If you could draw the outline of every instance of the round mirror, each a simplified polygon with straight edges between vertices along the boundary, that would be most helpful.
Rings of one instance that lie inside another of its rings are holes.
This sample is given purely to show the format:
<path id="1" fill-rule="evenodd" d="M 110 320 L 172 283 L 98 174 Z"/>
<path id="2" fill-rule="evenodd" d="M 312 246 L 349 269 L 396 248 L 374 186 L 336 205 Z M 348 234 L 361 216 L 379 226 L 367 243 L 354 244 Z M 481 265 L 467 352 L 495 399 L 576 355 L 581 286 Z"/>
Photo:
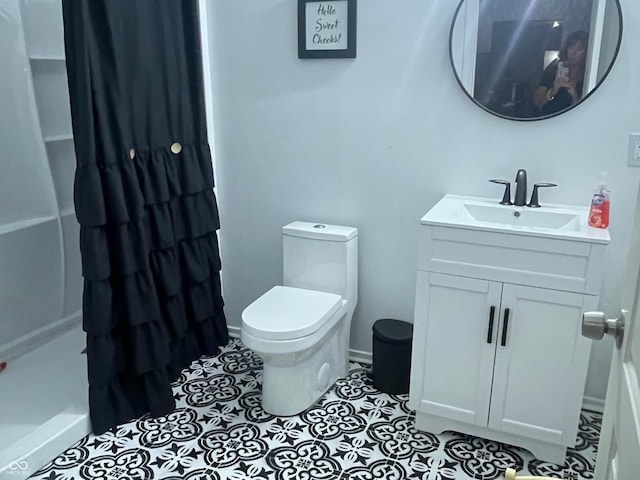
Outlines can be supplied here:
<path id="1" fill-rule="evenodd" d="M 456 10 L 450 33 L 450 58 L 456 78 L 467 95 L 479 106 L 494 115 L 514 120 L 532 121 L 552 117 L 569 110 L 587 99 L 606 78 L 618 54 L 622 36 L 622 18 L 619 0 L 462 0 Z"/>

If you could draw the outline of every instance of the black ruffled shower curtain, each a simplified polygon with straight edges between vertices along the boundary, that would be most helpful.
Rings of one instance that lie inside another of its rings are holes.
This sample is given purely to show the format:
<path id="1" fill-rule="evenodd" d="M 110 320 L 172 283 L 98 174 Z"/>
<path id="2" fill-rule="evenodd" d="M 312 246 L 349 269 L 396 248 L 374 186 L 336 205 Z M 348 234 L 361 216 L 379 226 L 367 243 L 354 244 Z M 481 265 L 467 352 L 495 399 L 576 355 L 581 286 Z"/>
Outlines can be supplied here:
<path id="1" fill-rule="evenodd" d="M 156 417 L 173 411 L 175 405 L 170 383 L 178 378 L 181 370 L 202 355 L 214 355 L 229 341 L 220 284 L 220 262 L 216 232 L 219 227 L 217 205 L 213 190 L 213 174 L 206 130 L 197 0 L 63 0 L 66 57 L 77 164 L 74 198 L 77 218 L 81 226 L 80 237 L 84 281 L 83 326 L 86 331 L 90 414 L 96 435 L 147 412 Z"/>

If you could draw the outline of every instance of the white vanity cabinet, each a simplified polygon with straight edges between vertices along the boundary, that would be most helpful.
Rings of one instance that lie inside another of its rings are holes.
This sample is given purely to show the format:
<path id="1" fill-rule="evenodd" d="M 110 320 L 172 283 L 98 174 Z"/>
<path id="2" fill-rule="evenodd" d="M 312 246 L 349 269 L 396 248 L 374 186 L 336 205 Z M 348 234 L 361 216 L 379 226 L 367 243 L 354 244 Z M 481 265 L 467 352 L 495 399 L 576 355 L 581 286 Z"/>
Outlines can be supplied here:
<path id="1" fill-rule="evenodd" d="M 489 225 L 457 225 L 426 214 L 420 228 L 420 253 L 416 291 L 410 398 L 410 407 L 416 410 L 416 428 L 436 433 L 451 430 L 483 437 L 526 448 L 540 459 L 563 464 L 567 447 L 575 445 L 587 371 L 591 342 L 581 335 L 581 316 L 584 311 L 596 309 L 608 234 L 581 237 L 546 234 L 539 230 L 511 231 Z"/>

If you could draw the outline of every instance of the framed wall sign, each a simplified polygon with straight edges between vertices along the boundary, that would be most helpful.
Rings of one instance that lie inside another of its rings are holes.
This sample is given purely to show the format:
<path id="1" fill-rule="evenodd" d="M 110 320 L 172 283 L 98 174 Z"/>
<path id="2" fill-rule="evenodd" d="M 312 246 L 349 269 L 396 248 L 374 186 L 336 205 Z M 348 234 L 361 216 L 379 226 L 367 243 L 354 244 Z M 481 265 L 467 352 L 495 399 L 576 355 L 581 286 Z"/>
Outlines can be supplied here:
<path id="1" fill-rule="evenodd" d="M 298 58 L 356 58 L 356 0 L 298 0 Z"/>

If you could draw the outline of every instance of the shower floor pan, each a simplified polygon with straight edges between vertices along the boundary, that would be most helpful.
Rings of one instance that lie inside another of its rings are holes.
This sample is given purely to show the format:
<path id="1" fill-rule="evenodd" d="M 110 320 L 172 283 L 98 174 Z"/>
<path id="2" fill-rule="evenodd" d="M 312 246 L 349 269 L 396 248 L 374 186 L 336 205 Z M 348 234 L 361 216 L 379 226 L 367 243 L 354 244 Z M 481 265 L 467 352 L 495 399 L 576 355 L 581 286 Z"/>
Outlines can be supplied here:
<path id="1" fill-rule="evenodd" d="M 21 472 L 23 478 L 35 472 L 58 454 L 90 432 L 91 428 L 88 415 L 88 393 L 86 359 L 81 353 L 85 345 L 85 335 L 79 324 L 35 349 L 9 362 L 6 369 L 0 373 L 0 479 L 4 474 Z"/>

